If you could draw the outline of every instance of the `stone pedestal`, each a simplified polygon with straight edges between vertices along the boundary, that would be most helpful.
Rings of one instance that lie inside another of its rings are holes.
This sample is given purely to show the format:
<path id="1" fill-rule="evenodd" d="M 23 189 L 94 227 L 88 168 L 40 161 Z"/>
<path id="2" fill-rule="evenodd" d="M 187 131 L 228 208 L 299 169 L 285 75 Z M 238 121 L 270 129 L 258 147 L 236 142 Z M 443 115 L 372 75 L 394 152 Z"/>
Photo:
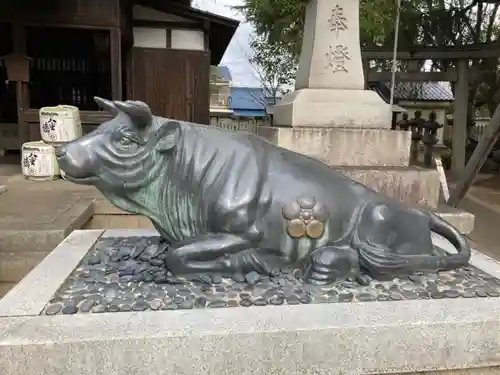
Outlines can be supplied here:
<path id="1" fill-rule="evenodd" d="M 286 95 L 274 108 L 274 120 L 276 125 L 281 126 L 304 127 L 326 127 L 349 128 L 372 128 L 389 129 L 391 125 L 389 107 L 374 91 L 365 90 L 307 89 L 301 89 Z"/>
<path id="2" fill-rule="evenodd" d="M 307 6 L 303 44 L 296 78 L 295 91 L 285 96 L 275 107 L 274 121 L 277 126 L 308 127 L 315 126 L 323 127 L 390 128 L 391 119 L 390 107 L 375 93 L 364 89 L 364 75 L 361 56 L 359 33 L 359 0 L 311 0 Z"/>

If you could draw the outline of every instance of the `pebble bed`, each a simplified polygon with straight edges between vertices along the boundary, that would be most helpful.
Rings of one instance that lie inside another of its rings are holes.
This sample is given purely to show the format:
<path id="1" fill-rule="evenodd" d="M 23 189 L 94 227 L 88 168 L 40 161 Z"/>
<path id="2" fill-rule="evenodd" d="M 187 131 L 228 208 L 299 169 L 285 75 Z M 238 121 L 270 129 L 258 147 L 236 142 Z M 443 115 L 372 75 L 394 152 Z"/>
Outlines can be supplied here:
<path id="1" fill-rule="evenodd" d="M 44 315 L 133 311 L 262 306 L 268 305 L 384 301 L 423 299 L 500 297 L 500 280 L 472 266 L 452 271 L 435 274 L 412 275 L 389 281 L 373 281 L 366 287 L 353 282 L 344 282 L 325 287 L 317 287 L 302 283 L 297 277 L 299 271 L 287 268 L 281 269 L 272 277 L 263 277 L 254 272 L 244 275 L 235 275 L 231 278 L 224 278 L 218 275 L 206 276 L 190 281 L 173 276 L 163 267 L 165 254 L 158 252 L 159 237 L 128 237 L 124 238 L 103 238 L 99 240 L 69 277 L 42 312 Z"/>

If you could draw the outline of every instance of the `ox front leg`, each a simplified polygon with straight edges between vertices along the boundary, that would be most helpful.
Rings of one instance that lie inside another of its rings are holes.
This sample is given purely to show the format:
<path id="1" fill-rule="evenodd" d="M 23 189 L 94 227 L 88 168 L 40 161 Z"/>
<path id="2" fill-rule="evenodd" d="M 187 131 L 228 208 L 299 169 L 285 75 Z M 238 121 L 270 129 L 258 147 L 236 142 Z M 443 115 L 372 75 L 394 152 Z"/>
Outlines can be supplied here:
<path id="1" fill-rule="evenodd" d="M 273 258 L 270 252 L 259 249 L 255 249 L 247 239 L 236 235 L 221 233 L 219 234 L 210 234 L 192 238 L 182 242 L 170 245 L 167 252 L 167 256 L 165 260 L 166 267 L 174 274 L 180 276 L 194 276 L 202 274 L 218 273 L 229 276 L 238 273 L 244 273 L 252 271 L 256 271 L 260 273 L 265 273 L 270 272 L 269 259 Z"/>
<path id="2" fill-rule="evenodd" d="M 311 284 L 318 285 L 324 285 L 347 280 L 354 280 L 363 285 L 367 285 L 372 280 L 369 276 L 361 272 L 359 264 L 359 259 L 357 251 L 346 245 L 326 245 L 315 250 L 310 256 L 309 262 L 307 263 L 303 273 L 305 281 Z"/>

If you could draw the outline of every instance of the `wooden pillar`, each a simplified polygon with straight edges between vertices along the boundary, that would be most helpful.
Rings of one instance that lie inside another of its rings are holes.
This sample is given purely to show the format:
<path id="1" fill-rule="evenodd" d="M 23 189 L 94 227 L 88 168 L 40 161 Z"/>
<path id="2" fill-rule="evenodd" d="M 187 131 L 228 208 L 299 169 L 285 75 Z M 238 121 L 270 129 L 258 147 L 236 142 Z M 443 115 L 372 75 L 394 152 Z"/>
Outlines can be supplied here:
<path id="1" fill-rule="evenodd" d="M 463 172 L 465 167 L 465 153 L 467 138 L 467 126 L 468 80 L 468 72 L 469 68 L 467 59 L 457 60 L 457 72 L 458 78 L 455 89 L 454 111 L 453 118 L 452 141 L 452 162 L 451 167 L 453 175 L 456 177 L 460 176 Z"/>
<path id="2" fill-rule="evenodd" d="M 364 77 L 365 86 L 365 90 L 368 89 L 369 89 L 369 80 L 370 64 L 370 60 L 368 59 L 363 59 L 362 62 Z"/>
<path id="3" fill-rule="evenodd" d="M 123 94 L 122 83 L 123 79 L 122 74 L 122 60 L 121 31 L 119 27 L 115 27 L 110 30 L 110 45 L 111 67 L 111 91 L 113 100 L 123 100 Z"/>
<path id="4" fill-rule="evenodd" d="M 29 95 L 28 82 L 24 82 L 16 81 L 16 88 L 17 115 L 18 119 L 18 132 L 19 147 L 20 149 L 23 143 L 31 140 L 30 133 L 29 124 L 24 121 L 24 111 L 29 109 Z M 13 44 L 14 52 L 26 55 L 26 42 L 25 27 L 22 23 L 15 22 L 12 26 Z"/>

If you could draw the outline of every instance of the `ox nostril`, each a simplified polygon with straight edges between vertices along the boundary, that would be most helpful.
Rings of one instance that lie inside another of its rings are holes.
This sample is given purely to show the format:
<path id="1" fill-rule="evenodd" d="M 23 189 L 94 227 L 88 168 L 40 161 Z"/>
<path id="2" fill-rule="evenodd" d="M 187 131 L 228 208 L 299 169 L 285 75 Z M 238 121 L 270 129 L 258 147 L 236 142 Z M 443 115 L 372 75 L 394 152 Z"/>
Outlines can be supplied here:
<path id="1" fill-rule="evenodd" d="M 62 146 L 57 146 L 55 149 L 55 153 L 56 157 L 63 157 L 66 153 L 66 147 Z"/>

